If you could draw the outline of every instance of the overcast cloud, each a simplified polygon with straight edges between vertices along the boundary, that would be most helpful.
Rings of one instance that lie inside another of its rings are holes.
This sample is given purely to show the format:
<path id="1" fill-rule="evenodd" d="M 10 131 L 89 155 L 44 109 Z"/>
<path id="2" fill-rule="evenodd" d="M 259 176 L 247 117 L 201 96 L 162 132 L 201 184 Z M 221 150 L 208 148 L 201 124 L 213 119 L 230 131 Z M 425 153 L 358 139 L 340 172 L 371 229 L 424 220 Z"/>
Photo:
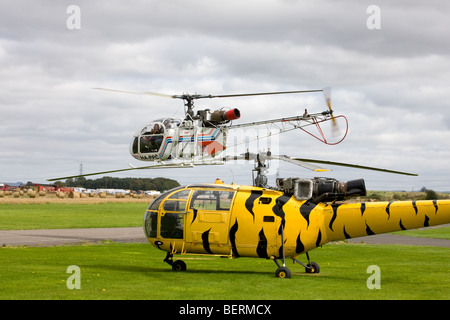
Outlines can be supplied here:
<path id="1" fill-rule="evenodd" d="M 334 167 L 332 172 L 323 175 L 344 180 L 365 177 L 368 189 L 417 190 L 423 186 L 437 190 L 450 190 L 450 148 L 450 39 L 450 4 L 446 1 L 297 1 L 293 0 L 207 1 L 196 0 L 148 1 L 14 1 L 0 2 L 0 182 L 44 182 L 48 178 L 77 174 L 82 163 L 85 172 L 91 172 L 145 165 L 131 157 L 128 150 L 133 133 L 148 121 L 166 116 L 183 116 L 183 101 L 154 97 L 122 94 L 90 89 L 96 87 L 135 91 L 150 91 L 172 94 L 191 93 L 216 94 L 332 88 L 332 103 L 336 114 L 343 114 L 348 118 L 350 128 L 347 138 L 338 146 L 326 146 L 301 132 L 284 133 L 276 140 L 280 154 L 362 164 L 418 173 L 420 177 L 406 177 Z M 321 94 L 203 100 L 196 103 L 197 108 L 238 107 L 241 111 L 240 123 L 302 114 L 306 107 L 311 112 L 322 112 L 326 107 Z M 119 173 L 115 176 L 170 177 L 183 183 L 212 181 L 216 178 L 250 184 L 252 164 L 219 167 Z M 80 29 L 70 30 L 67 26 L 67 7 L 75 4 L 81 9 Z M 315 176 L 304 169 L 287 164 L 275 164 L 280 176 Z M 366 11 L 370 5 L 377 5 L 381 11 L 380 29 L 369 29 L 366 23 L 372 14 Z"/>

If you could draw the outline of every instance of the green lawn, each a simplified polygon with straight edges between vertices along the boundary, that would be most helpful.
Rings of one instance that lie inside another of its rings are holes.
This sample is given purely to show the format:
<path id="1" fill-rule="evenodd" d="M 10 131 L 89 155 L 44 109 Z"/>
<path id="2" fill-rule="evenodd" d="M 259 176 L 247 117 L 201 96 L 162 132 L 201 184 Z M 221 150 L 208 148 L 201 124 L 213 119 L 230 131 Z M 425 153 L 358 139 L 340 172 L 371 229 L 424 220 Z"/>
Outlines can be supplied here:
<path id="1" fill-rule="evenodd" d="M 17 230 L 40 229 L 55 229 L 113 227 L 135 227 L 142 226 L 143 217 L 148 205 L 147 203 L 120 202 L 120 203 L 75 204 L 65 203 L 21 204 L 0 204 L 0 230 Z"/>
<path id="2" fill-rule="evenodd" d="M 407 236 L 422 237 L 426 238 L 445 239 L 450 239 L 450 227 L 438 227 L 436 228 L 430 228 L 418 229 L 395 232 L 392 234 Z"/>
<path id="3" fill-rule="evenodd" d="M 195 259 L 184 257 L 188 270 L 181 273 L 173 273 L 170 266 L 163 262 L 165 253 L 148 244 L 129 244 L 105 242 L 104 244 L 48 247 L 0 247 L 0 299 L 162 299 L 166 300 L 229 299 L 246 300 L 263 299 L 277 300 L 288 299 L 450 299 L 450 249 L 444 248 L 382 245 L 328 244 L 311 252 L 311 259 L 321 265 L 321 274 L 305 274 L 303 268 L 290 262 L 286 265 L 292 270 L 292 279 L 279 279 L 274 276 L 276 265 L 270 260 L 246 258 L 232 260 L 210 257 Z M 0 204 L 0 230 L 54 228 L 140 227 L 148 203 L 118 203 L 80 204 L 68 203 L 20 204 Z M 66 271 L 69 265 L 78 265 L 81 271 L 81 289 L 69 290 L 66 285 L 69 275 Z M 368 290 L 366 282 L 371 274 L 365 273 L 370 265 L 379 265 L 381 272 L 381 289 Z M 450 228 L 444 228 L 410 232 L 445 238 L 449 239 Z"/>
<path id="4" fill-rule="evenodd" d="M 163 262 L 165 253 L 148 244 L 105 243 L 100 245 L 45 247 L 0 247 L 0 299 L 140 299 L 165 300 L 230 299 L 244 300 L 267 299 L 271 300 L 296 299 L 450 299 L 450 287 L 449 266 L 450 250 L 445 248 L 379 245 L 330 244 L 314 250 L 310 253 L 312 260 L 320 264 L 321 274 L 305 274 L 303 268 L 290 262 L 286 265 L 292 270 L 292 279 L 279 279 L 274 276 L 276 266 L 272 261 L 263 259 L 242 258 L 231 260 L 212 257 L 197 259 L 182 257 L 187 264 L 187 272 L 173 272 L 170 266 Z M 370 274 L 365 272 L 370 265 L 378 265 L 381 272 L 381 289 L 368 289 L 366 283 Z M 67 283 L 69 275 L 66 268 L 71 265 L 79 265 L 81 289 L 67 289 Z"/>

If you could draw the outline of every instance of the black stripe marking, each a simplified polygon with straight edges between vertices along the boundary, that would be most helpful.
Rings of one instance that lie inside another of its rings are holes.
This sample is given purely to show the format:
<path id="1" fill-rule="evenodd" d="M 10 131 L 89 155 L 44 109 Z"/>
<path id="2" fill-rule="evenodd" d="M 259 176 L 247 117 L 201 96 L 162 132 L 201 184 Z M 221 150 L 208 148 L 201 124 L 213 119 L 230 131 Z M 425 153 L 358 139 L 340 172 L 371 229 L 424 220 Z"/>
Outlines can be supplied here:
<path id="1" fill-rule="evenodd" d="M 233 254 L 235 257 L 239 257 L 240 256 L 237 250 L 236 245 L 236 233 L 238 230 L 238 225 L 237 218 L 234 224 L 230 229 L 229 236 Z"/>
<path id="2" fill-rule="evenodd" d="M 305 249 L 304 245 L 301 241 L 300 234 L 302 233 L 299 233 L 299 234 L 296 241 L 296 250 L 295 250 L 298 254 L 303 252 Z"/>
<path id="3" fill-rule="evenodd" d="M 283 258 L 283 246 L 280 246 L 279 251 L 278 249 L 279 255 L 277 256 L 281 258 L 282 256 Z M 285 239 L 284 244 L 286 244 L 287 240 L 288 239 Z"/>
<path id="4" fill-rule="evenodd" d="M 366 231 L 367 235 L 375 235 L 375 234 L 370 228 L 367 224 L 366 222 Z"/>
<path id="5" fill-rule="evenodd" d="M 191 226 L 192 224 L 195 220 L 196 219 L 198 210 L 194 208 L 193 211 L 193 218 L 191 222 Z"/>
<path id="6" fill-rule="evenodd" d="M 429 225 L 429 217 L 426 215 L 425 214 L 424 227 L 428 227 Z"/>
<path id="7" fill-rule="evenodd" d="M 406 230 L 408 229 L 404 227 L 401 220 L 400 218 L 399 225 L 402 230 Z"/>
<path id="8" fill-rule="evenodd" d="M 392 200 L 391 202 L 389 202 L 386 208 L 386 212 L 388 215 L 388 221 L 390 218 L 390 205 L 392 204 Z"/>
<path id="9" fill-rule="evenodd" d="M 353 238 L 349 235 L 348 235 L 345 229 L 345 227 L 344 225 L 343 231 L 345 238 L 346 239 L 348 239 Z"/>
<path id="10" fill-rule="evenodd" d="M 211 254 L 213 253 L 210 248 L 209 239 L 209 233 L 211 229 L 210 227 L 210 229 L 206 231 L 202 234 L 202 238 L 203 246 L 204 250 L 208 253 Z"/>
<path id="11" fill-rule="evenodd" d="M 246 209 L 251 213 L 253 217 L 253 222 L 255 218 L 253 210 L 254 205 L 254 201 L 258 198 L 263 194 L 263 191 L 261 190 L 251 190 L 251 193 L 247 200 L 246 199 L 245 205 Z"/>
<path id="12" fill-rule="evenodd" d="M 333 214 L 332 218 L 329 224 L 329 228 L 334 232 L 333 228 L 332 226 L 334 222 L 337 217 L 337 210 L 341 204 L 332 204 Z"/>
<path id="13" fill-rule="evenodd" d="M 281 229 L 285 227 L 285 214 L 283 210 L 283 206 L 289 201 L 291 197 L 283 194 L 283 195 L 277 198 L 275 202 L 277 202 L 276 203 L 272 209 L 273 213 L 278 216 L 282 219 L 279 230 L 278 229 L 278 234 L 281 235 Z"/>
<path id="14" fill-rule="evenodd" d="M 311 212 L 316 206 L 316 204 L 312 202 L 308 201 L 307 201 L 301 205 L 300 208 L 300 212 L 307 222 L 307 227 L 309 227 L 309 217 Z"/>
<path id="15" fill-rule="evenodd" d="M 267 252 L 267 239 L 265 236 L 263 229 L 261 229 L 261 230 L 259 233 L 259 240 L 256 251 L 259 257 L 268 259 L 269 258 Z"/>
<path id="16" fill-rule="evenodd" d="M 418 213 L 418 208 L 416 204 L 416 201 L 412 201 L 413 208 L 414 208 L 416 216 Z"/>
<path id="17" fill-rule="evenodd" d="M 438 209 L 437 200 L 433 200 L 433 204 L 435 208 L 435 214 L 437 214 Z"/>
<path id="18" fill-rule="evenodd" d="M 360 207 L 361 213 L 361 217 L 362 217 L 364 213 L 366 208 L 366 204 L 365 203 L 361 203 L 361 209 Z"/>
<path id="19" fill-rule="evenodd" d="M 319 230 L 318 236 L 316 242 L 316 247 L 320 246 L 321 239 L 322 237 L 320 229 Z"/>

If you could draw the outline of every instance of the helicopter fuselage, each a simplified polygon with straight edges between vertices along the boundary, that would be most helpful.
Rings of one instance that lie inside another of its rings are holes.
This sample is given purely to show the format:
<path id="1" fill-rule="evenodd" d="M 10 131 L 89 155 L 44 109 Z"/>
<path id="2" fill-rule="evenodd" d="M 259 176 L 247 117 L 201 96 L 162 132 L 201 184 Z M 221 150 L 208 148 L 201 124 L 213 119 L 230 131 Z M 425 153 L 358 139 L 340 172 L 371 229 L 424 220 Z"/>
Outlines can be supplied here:
<path id="1" fill-rule="evenodd" d="M 351 203 L 316 202 L 312 199 L 298 200 L 297 196 L 284 191 L 247 186 L 219 184 L 199 184 L 176 188 L 161 195 L 151 203 L 144 216 L 144 229 L 149 242 L 158 248 L 171 254 L 210 254 L 230 257 L 253 257 L 279 259 L 284 257 L 295 259 L 300 255 L 331 241 L 342 240 L 350 238 L 436 225 L 450 223 L 450 200 Z"/>
<path id="2" fill-rule="evenodd" d="M 183 120 L 175 118 L 168 118 L 156 120 L 147 124 L 135 134 L 130 146 L 130 153 L 136 159 L 144 161 L 153 161 L 157 160 L 162 161 L 172 159 L 212 158 L 222 151 L 226 149 L 226 128 L 222 125 L 240 117 L 240 113 L 238 109 L 233 109 L 226 111 L 217 110 L 211 113 L 209 109 L 204 110 L 200 110 L 196 116 Z"/>

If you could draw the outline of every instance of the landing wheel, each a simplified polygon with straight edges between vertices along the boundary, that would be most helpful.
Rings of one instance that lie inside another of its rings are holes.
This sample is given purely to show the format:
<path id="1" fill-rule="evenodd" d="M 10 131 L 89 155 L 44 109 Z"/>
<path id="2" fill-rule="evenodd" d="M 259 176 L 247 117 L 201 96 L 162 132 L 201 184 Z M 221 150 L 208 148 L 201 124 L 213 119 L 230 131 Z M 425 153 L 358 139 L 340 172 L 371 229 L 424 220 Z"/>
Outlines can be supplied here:
<path id="1" fill-rule="evenodd" d="M 172 270 L 175 271 L 186 271 L 186 264 L 185 262 L 181 260 L 177 260 L 172 263 Z"/>
<path id="2" fill-rule="evenodd" d="M 305 269 L 305 272 L 308 273 L 320 273 L 320 267 L 317 263 L 313 262 L 309 262 L 311 263 L 308 263 Z"/>
<path id="3" fill-rule="evenodd" d="M 291 278 L 291 274 L 290 270 L 286 267 L 280 267 L 276 270 L 275 275 L 276 277 L 281 278 Z"/>

